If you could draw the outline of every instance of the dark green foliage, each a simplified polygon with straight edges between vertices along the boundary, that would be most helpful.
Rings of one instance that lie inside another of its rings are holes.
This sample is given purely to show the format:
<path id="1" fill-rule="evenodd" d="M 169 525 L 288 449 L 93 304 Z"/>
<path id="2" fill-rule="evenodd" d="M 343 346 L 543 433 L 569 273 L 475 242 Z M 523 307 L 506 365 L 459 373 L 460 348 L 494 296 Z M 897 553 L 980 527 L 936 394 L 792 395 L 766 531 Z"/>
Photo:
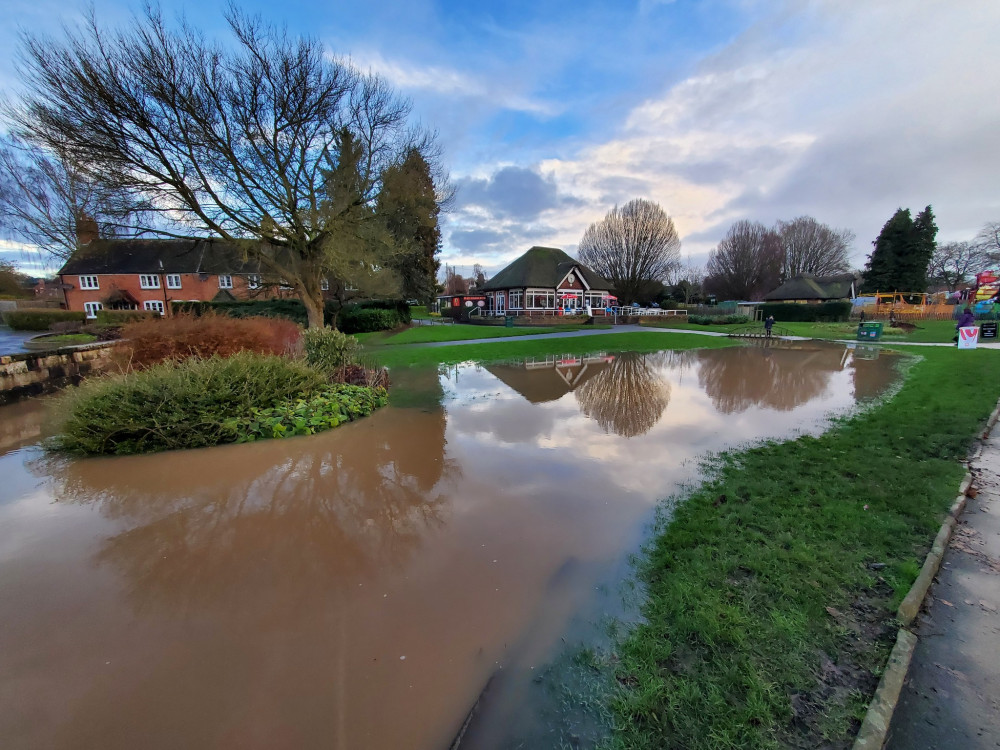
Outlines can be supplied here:
<path id="1" fill-rule="evenodd" d="M 909 292 L 924 292 L 927 286 L 927 271 L 936 246 L 937 229 L 931 207 L 927 206 L 913 221 L 909 209 L 900 208 L 885 224 L 873 244 L 874 249 L 868 260 L 865 270 L 862 291 L 867 293 L 900 291 Z"/>
<path id="2" fill-rule="evenodd" d="M 355 338 L 335 329 L 325 327 L 308 329 L 303 333 L 306 361 L 309 366 L 330 375 L 346 365 L 353 363 L 360 350 L 359 341 Z"/>
<path id="3" fill-rule="evenodd" d="M 138 310 L 107 310 L 103 309 L 96 312 L 96 324 L 99 326 L 121 326 L 133 322 L 158 317 L 158 314 L 152 311 Z"/>
<path id="4" fill-rule="evenodd" d="M 758 447 L 714 461 L 718 473 L 675 508 L 671 519 L 660 526 L 640 571 L 649 593 L 642 622 L 620 647 L 619 692 L 614 702 L 617 726 L 612 745 L 618 748 L 744 748 L 849 746 L 858 715 L 871 696 L 895 634 L 893 611 L 915 577 L 963 473 L 962 459 L 1000 394 L 995 376 L 998 354 L 980 350 L 961 357 L 951 350 L 928 350 L 911 369 L 901 391 L 886 403 L 837 424 L 824 435 Z M 877 573 L 867 566 L 874 561 L 888 566 Z"/>
<path id="5" fill-rule="evenodd" d="M 25 309 L 3 312 L 3 319 L 7 326 L 15 330 L 28 331 L 48 331 L 52 323 L 65 322 L 78 322 L 82 324 L 86 321 L 85 313 L 65 310 L 45 309 Z"/>
<path id="6" fill-rule="evenodd" d="M 326 324 L 330 326 L 336 314 L 338 329 L 346 333 L 353 333 L 386 330 L 409 324 L 411 317 L 410 309 L 404 300 L 371 300 L 347 305 L 340 309 L 336 302 L 327 302 L 324 315 Z M 233 302 L 191 302 L 173 303 L 172 310 L 200 315 L 207 311 L 212 311 L 232 317 L 253 317 L 258 316 L 287 318 L 305 326 L 307 321 L 306 308 L 299 299 L 276 299 Z M 371 310 L 391 313 L 388 315 L 368 315 Z"/>
<path id="7" fill-rule="evenodd" d="M 283 401 L 274 407 L 262 409 L 252 409 L 249 418 L 241 418 L 234 421 L 234 426 L 240 434 L 239 442 L 248 442 L 260 439 L 276 438 L 314 434 L 367 415 L 388 402 L 386 389 L 343 384 L 336 384 L 309 397 Z"/>
<path id="8" fill-rule="evenodd" d="M 269 408 L 285 400 L 306 397 L 328 386 L 325 377 L 304 364 L 276 356 L 263 356 L 242 352 L 227 358 L 189 359 L 177 365 L 161 364 L 141 372 L 120 376 L 91 379 L 65 398 L 68 415 L 55 445 L 61 449 L 88 454 L 127 454 L 200 447 L 235 441 L 241 436 L 238 420 L 249 417 L 254 409 Z"/>
<path id="9" fill-rule="evenodd" d="M 396 246 L 397 252 L 389 265 L 400 276 L 402 296 L 406 299 L 416 299 L 426 302 L 432 299 L 436 290 L 436 279 L 440 264 L 436 256 L 440 250 L 441 236 L 438 220 L 440 210 L 430 166 L 418 149 L 411 149 L 403 161 L 386 169 L 382 176 L 382 187 L 375 206 L 375 215 L 382 222 Z"/>
<path id="10" fill-rule="evenodd" d="M 816 304 L 786 303 L 766 303 L 761 306 L 763 317 L 773 316 L 776 322 L 835 322 L 848 321 L 852 306 L 850 302 L 842 301 L 832 301 Z"/>
<path id="11" fill-rule="evenodd" d="M 750 322 L 750 318 L 745 315 L 732 314 L 728 315 L 709 316 L 707 315 L 690 315 L 686 317 L 687 322 L 702 325 L 718 325 L 745 324 Z"/>

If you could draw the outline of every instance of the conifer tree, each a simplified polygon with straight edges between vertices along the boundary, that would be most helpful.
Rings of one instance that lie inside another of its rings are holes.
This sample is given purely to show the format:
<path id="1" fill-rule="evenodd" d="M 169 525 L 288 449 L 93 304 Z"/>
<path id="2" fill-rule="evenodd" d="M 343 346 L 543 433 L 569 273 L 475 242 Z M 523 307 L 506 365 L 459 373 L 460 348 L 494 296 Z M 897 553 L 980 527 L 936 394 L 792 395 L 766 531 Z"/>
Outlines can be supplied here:
<path id="1" fill-rule="evenodd" d="M 927 206 L 917 217 L 915 222 L 908 209 L 898 209 L 882 228 L 877 239 L 873 242 L 874 248 L 868 259 L 864 273 L 863 292 L 923 292 L 927 285 L 927 270 L 936 245 L 935 239 L 937 231 L 931 207 Z"/>

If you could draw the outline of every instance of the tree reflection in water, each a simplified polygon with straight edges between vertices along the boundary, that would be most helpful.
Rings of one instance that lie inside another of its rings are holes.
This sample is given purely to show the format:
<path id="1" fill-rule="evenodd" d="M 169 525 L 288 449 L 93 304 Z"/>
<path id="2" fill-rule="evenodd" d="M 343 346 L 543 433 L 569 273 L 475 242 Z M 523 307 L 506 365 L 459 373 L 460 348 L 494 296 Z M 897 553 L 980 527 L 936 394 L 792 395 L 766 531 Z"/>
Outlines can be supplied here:
<path id="1" fill-rule="evenodd" d="M 646 434 L 660 419 L 670 400 L 671 386 L 658 369 L 676 364 L 680 359 L 675 352 L 660 352 L 648 354 L 630 352 L 618 355 L 609 365 L 574 391 L 582 413 L 597 422 L 604 431 L 630 438 Z"/>
<path id="2" fill-rule="evenodd" d="M 358 424 L 318 436 L 127 458 L 71 460 L 55 456 L 37 460 L 34 472 L 51 477 L 53 496 L 64 502 L 95 505 L 105 517 L 121 521 L 127 529 L 105 539 L 97 558 L 124 573 L 134 605 L 141 608 L 161 601 L 169 606 L 198 604 L 211 608 L 303 608 L 310 598 L 326 595 L 405 562 L 419 545 L 427 527 L 440 522 L 444 497 L 436 489 L 449 468 L 444 460 L 445 413 L 404 409 L 370 417 L 380 424 Z"/>

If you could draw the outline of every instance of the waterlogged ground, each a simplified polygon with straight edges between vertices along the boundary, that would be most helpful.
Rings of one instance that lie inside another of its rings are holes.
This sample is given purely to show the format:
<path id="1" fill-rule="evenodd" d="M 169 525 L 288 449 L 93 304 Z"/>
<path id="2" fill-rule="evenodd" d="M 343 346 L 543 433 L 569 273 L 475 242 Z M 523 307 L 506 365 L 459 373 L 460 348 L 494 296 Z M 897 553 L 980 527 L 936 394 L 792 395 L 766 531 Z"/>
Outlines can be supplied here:
<path id="1" fill-rule="evenodd" d="M 599 356 L 394 373 L 393 404 L 367 419 L 317 436 L 149 456 L 83 460 L 45 455 L 36 445 L 47 429 L 39 402 L 0 409 L 0 733 L 4 748 L 448 748 L 482 696 L 461 748 L 586 744 L 589 728 L 560 725 L 558 691 L 544 689 L 550 665 L 576 648 L 571 623 L 620 609 L 619 584 L 657 501 L 698 475 L 698 457 L 748 441 L 820 430 L 824 416 L 885 392 L 896 376 L 893 359 L 830 346 L 808 345 Z"/>

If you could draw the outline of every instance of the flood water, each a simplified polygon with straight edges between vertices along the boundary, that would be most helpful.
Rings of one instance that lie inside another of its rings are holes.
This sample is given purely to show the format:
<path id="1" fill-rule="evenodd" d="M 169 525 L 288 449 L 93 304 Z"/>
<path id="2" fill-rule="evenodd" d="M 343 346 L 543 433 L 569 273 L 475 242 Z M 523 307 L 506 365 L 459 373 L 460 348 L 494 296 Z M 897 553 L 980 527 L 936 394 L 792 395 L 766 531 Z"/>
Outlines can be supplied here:
<path id="1" fill-rule="evenodd" d="M 47 428 L 40 402 L 0 408 L 0 737 L 4 748 L 448 748 L 490 677 L 505 674 L 502 686 L 471 727 L 462 748 L 503 747 L 532 730 L 533 676 L 560 650 L 573 616 L 604 607 L 600 592 L 640 543 L 657 501 L 697 477 L 699 456 L 750 441 L 821 430 L 824 416 L 885 392 L 897 377 L 893 356 L 866 357 L 838 346 L 811 345 L 609 355 L 395 372 L 390 406 L 366 419 L 317 436 L 137 457 L 74 459 L 45 454 L 36 444 Z"/>

